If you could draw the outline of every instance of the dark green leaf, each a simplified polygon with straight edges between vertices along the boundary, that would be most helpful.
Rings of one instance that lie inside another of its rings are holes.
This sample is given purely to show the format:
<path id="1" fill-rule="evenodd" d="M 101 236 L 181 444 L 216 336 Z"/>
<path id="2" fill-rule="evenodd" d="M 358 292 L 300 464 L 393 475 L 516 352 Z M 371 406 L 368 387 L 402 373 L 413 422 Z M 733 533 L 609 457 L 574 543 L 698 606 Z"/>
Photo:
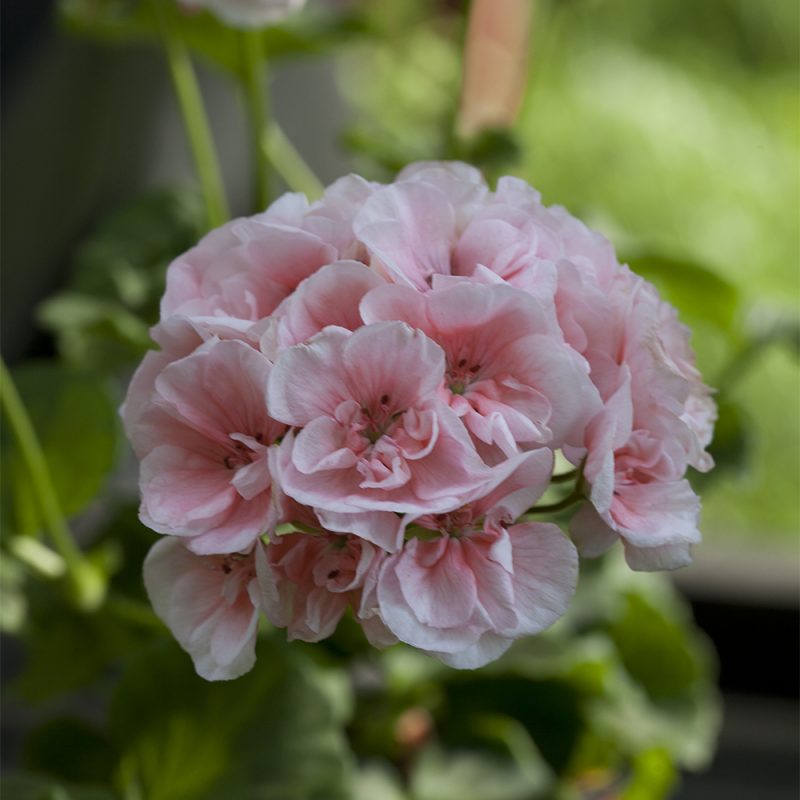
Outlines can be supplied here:
<path id="1" fill-rule="evenodd" d="M 23 760 L 26 768 L 33 772 L 44 774 L 63 781 L 99 785 L 111 785 L 118 755 L 103 733 L 85 721 L 77 718 L 64 717 L 51 720 L 33 731 L 26 741 Z"/>
<path id="2" fill-rule="evenodd" d="M 13 377 L 40 441 L 63 513 L 68 516 L 76 515 L 97 495 L 114 463 L 119 429 L 116 410 L 104 381 L 91 374 L 71 371 L 52 360 L 25 363 L 13 372 Z M 19 533 L 33 532 L 37 529 L 39 521 L 27 473 L 10 433 L 4 428 L 2 455 L 7 498 L 13 506 L 12 529 Z"/>
<path id="3" fill-rule="evenodd" d="M 190 659 L 172 642 L 157 645 L 142 653 L 122 678 L 112 703 L 111 730 L 123 753 L 130 779 L 150 800 L 196 798 L 262 797 L 277 800 L 342 800 L 349 797 L 350 757 L 340 731 L 340 723 L 320 672 L 309 660 L 287 644 L 270 639 L 259 644 L 259 660 L 252 672 L 236 681 L 209 683 L 195 675 Z"/>
<path id="4" fill-rule="evenodd" d="M 9 800 L 115 800 L 115 795 L 103 789 L 68 785 L 41 776 L 23 773 L 13 773 L 0 778 L 0 796 Z"/>

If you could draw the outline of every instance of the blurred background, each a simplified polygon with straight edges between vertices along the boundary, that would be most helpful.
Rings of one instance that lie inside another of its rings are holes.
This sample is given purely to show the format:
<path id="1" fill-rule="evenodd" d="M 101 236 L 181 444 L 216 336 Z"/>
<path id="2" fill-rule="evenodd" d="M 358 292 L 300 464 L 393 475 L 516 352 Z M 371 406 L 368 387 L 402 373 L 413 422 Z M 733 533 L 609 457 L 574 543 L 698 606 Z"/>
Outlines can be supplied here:
<path id="1" fill-rule="evenodd" d="M 492 800 L 543 797 L 793 799 L 798 792 L 798 596 L 800 503 L 800 10 L 794 0 L 691 2 L 687 0 L 535 0 L 526 89 L 516 124 L 455 138 L 468 3 L 412 0 L 309 0 L 306 12 L 264 33 L 274 118 L 323 184 L 351 170 L 384 181 L 409 161 L 454 156 L 480 163 L 490 176 L 514 173 L 612 239 L 622 259 L 658 285 L 691 327 L 703 377 L 719 390 L 720 419 L 712 451 L 719 467 L 708 476 L 693 476 L 703 499 L 703 542 L 692 565 L 667 579 L 623 577 L 614 560 L 585 567 L 583 600 L 551 641 L 523 643 L 495 667 L 461 676 L 399 648 L 382 657 L 366 651 L 347 624 L 324 648 L 288 647 L 269 635 L 255 675 L 223 688 L 201 686 L 147 612 L 138 571 L 153 536 L 135 521 L 135 472 L 114 415 L 128 378 L 146 348 L 167 261 L 196 241 L 204 225 L 183 130 L 158 44 L 133 0 L 5 0 L 2 7 L 2 350 L 42 441 L 65 513 L 111 589 L 100 612 L 71 611 L 43 558 L 18 543 L 42 527 L 8 434 L 3 434 L 3 768 L 12 779 L 8 796 L 57 797 L 244 797 L 242 757 L 267 798 L 339 797 Z M 251 213 L 250 147 L 236 81 L 236 43 L 205 14 L 187 27 L 234 213 Z M 263 700 L 264 717 L 233 723 L 229 709 Z M 218 737 L 196 735 L 202 725 L 223 731 Z M 164 681 L 147 682 L 156 666 Z"/>

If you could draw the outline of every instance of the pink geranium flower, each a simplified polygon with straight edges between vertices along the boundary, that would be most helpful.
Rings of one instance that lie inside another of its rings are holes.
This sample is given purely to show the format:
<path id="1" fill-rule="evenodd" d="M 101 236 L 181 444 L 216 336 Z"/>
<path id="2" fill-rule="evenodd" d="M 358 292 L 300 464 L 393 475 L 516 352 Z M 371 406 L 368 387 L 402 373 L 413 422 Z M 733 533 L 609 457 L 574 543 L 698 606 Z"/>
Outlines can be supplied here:
<path id="1" fill-rule="evenodd" d="M 589 378 L 589 364 L 565 344 L 552 311 L 527 294 L 506 285 L 487 286 L 458 281 L 424 294 L 407 287 L 389 284 L 368 294 L 361 303 L 362 315 L 367 323 L 400 319 L 423 332 L 443 348 L 446 358 L 444 397 L 478 442 L 498 448 L 506 457 L 524 449 L 545 445 L 555 450 L 566 443 L 581 445 L 586 424 L 600 408 L 600 398 Z"/>
<path id="2" fill-rule="evenodd" d="M 274 418 L 301 430 L 288 434 L 279 448 L 280 479 L 283 490 L 294 499 L 318 510 L 347 514 L 369 512 L 426 513 L 449 507 L 487 480 L 489 473 L 457 416 L 437 395 L 444 377 L 445 359 L 442 349 L 422 333 L 399 321 L 365 326 L 353 332 L 330 326 L 308 343 L 288 349 L 276 362 L 269 381 L 269 410 Z M 382 539 L 375 542 L 391 550 L 395 543 Z"/>
<path id="3" fill-rule="evenodd" d="M 333 534 L 320 529 L 316 534 L 300 533 L 281 535 L 269 544 L 266 552 L 269 566 L 261 581 L 265 612 L 269 620 L 277 627 L 287 628 L 288 638 L 312 642 L 326 638 L 333 633 L 342 615 L 348 607 L 359 608 L 361 593 L 367 574 L 379 565 L 384 553 L 361 537 Z"/>
<path id="4" fill-rule="evenodd" d="M 189 546 L 197 553 L 229 553 L 248 548 L 256 538 L 274 526 L 275 516 L 272 500 L 272 470 L 269 463 L 269 446 L 285 432 L 285 427 L 268 416 L 265 391 L 272 364 L 261 354 L 241 341 L 211 340 L 189 355 L 166 366 L 155 379 L 150 405 L 133 432 L 133 444 L 142 456 L 140 482 L 142 501 L 140 514 L 144 523 L 158 532 L 187 537 Z"/>
<path id="5" fill-rule="evenodd" d="M 411 538 L 401 551 L 387 558 L 377 582 L 378 611 L 384 624 L 398 639 L 432 653 L 446 663 L 461 668 L 475 668 L 499 657 L 519 636 L 541 632 L 563 614 L 574 591 L 577 578 L 577 556 L 573 545 L 556 526 L 544 523 L 511 524 L 547 488 L 553 457 L 545 451 L 537 451 L 507 461 L 483 496 L 475 496 L 462 507 L 446 514 L 424 515 L 414 520 L 414 525 L 437 535 L 431 539 Z"/>
<path id="6" fill-rule="evenodd" d="M 181 540 L 170 537 L 158 541 L 151 549 L 144 563 L 144 582 L 151 602 L 156 612 L 169 628 L 179 643 L 192 657 L 197 673 L 208 680 L 226 680 L 238 677 L 251 669 L 255 661 L 255 644 L 261 597 L 261 592 L 257 578 L 257 562 L 265 563 L 260 542 L 248 552 L 224 555 L 198 556 L 187 549 Z"/>

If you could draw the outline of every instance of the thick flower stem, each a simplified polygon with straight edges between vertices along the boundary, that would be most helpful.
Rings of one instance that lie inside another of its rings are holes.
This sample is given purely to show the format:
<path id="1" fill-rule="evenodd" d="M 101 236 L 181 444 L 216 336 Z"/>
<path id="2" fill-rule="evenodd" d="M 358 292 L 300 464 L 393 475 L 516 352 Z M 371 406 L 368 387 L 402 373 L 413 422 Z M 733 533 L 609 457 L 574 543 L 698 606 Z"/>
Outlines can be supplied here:
<path id="1" fill-rule="evenodd" d="M 277 172 L 291 190 L 304 193 L 311 201 L 323 195 L 324 187 L 277 123 L 273 121 L 265 132 L 262 141 L 262 149 Z"/>
<path id="2" fill-rule="evenodd" d="M 212 137 L 204 108 L 202 97 L 188 51 L 172 25 L 170 18 L 171 10 L 161 6 L 166 0 L 151 0 L 152 9 L 157 21 L 177 100 L 180 108 L 206 207 L 208 223 L 211 228 L 221 226 L 229 217 L 226 198 Z"/>
<path id="3" fill-rule="evenodd" d="M 268 129 L 269 101 L 265 59 L 259 30 L 248 30 L 241 33 L 243 64 L 243 83 L 254 158 L 255 184 L 255 206 L 258 211 L 263 211 L 270 202 L 270 161 L 262 144 Z"/>
<path id="4" fill-rule="evenodd" d="M 30 480 L 30 484 L 45 526 L 56 549 L 66 565 L 67 575 L 78 603 L 81 607 L 87 609 L 96 607 L 102 598 L 103 592 L 102 582 L 75 542 L 62 513 L 45 457 L 30 419 L 4 362 L 0 358 L 0 405 L 15 439 Z"/>

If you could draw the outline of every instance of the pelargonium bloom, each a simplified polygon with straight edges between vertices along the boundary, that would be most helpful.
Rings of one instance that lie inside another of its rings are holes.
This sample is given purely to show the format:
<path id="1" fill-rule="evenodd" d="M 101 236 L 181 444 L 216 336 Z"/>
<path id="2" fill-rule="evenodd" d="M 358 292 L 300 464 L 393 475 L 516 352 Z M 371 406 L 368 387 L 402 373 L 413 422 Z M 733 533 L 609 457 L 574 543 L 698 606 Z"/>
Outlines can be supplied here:
<path id="1" fill-rule="evenodd" d="M 319 533 L 291 533 L 276 537 L 269 545 L 266 552 L 269 570 L 265 570 L 262 585 L 266 616 L 275 626 L 287 628 L 289 638 L 315 642 L 331 636 L 347 607 L 358 609 L 365 580 L 370 571 L 378 568 L 385 553 L 361 537 L 330 533 L 320 529 Z"/>
<path id="2" fill-rule="evenodd" d="M 536 451 L 506 462 L 506 467 L 496 473 L 495 481 L 460 508 L 444 514 L 419 516 L 413 525 L 438 535 L 433 538 L 410 538 L 400 552 L 386 558 L 377 582 L 378 611 L 384 624 L 398 639 L 430 652 L 451 666 L 475 668 L 499 657 L 518 637 L 542 632 L 565 612 L 577 581 L 577 556 L 574 546 L 556 525 L 533 522 L 513 524 L 522 511 L 529 507 L 547 486 L 553 457 L 546 451 Z"/>
<path id="3" fill-rule="evenodd" d="M 223 225 L 170 265 L 155 338 L 161 349 L 148 354 L 133 378 L 123 410 L 125 429 L 140 460 L 141 520 L 166 537 L 147 558 L 146 580 L 153 603 L 206 677 L 228 678 L 248 667 L 258 610 L 292 637 L 314 642 L 331 634 L 348 607 L 376 647 L 402 640 L 458 667 L 475 667 L 501 655 L 515 639 L 542 631 L 564 612 L 576 584 L 577 560 L 574 544 L 543 516 L 553 505 L 534 505 L 550 485 L 556 451 L 575 466 L 574 475 L 562 475 L 550 491 L 559 508 L 575 502 L 569 533 L 584 556 L 598 555 L 619 539 L 632 569 L 671 569 L 687 563 L 698 533 L 699 501 L 686 478 L 687 469 L 709 470 L 715 404 L 695 365 L 688 331 L 652 285 L 618 262 L 612 244 L 561 208 L 544 206 L 538 193 L 518 178 L 505 177 L 491 190 L 477 169 L 461 163 L 411 164 L 388 186 L 349 176 L 336 181 L 316 203 L 288 193 L 260 214 Z"/>
<path id="4" fill-rule="evenodd" d="M 251 669 L 255 661 L 255 645 L 258 619 L 261 606 L 261 590 L 256 573 L 265 566 L 263 547 L 259 542 L 247 552 L 224 555 L 197 555 L 188 550 L 180 539 L 169 537 L 160 540 L 152 547 L 144 563 L 144 582 L 151 602 L 156 612 L 169 628 L 179 643 L 192 657 L 198 674 L 209 680 L 226 680 L 238 677 Z"/>
<path id="5" fill-rule="evenodd" d="M 330 326 L 309 342 L 287 349 L 277 360 L 269 381 L 269 410 L 274 418 L 301 430 L 287 434 L 280 447 L 279 462 L 281 487 L 290 497 L 317 510 L 353 515 L 369 512 L 431 513 L 451 505 L 488 480 L 490 472 L 477 453 L 459 418 L 439 397 L 438 391 L 444 377 L 445 357 L 440 347 L 418 330 L 398 321 L 364 326 L 353 332 Z M 391 550 L 395 543 L 382 539 L 375 542 Z"/>
<path id="6" fill-rule="evenodd" d="M 274 525 L 275 517 L 272 500 L 272 469 L 269 462 L 269 446 L 285 433 L 285 426 L 271 418 L 266 409 L 266 390 L 271 364 L 261 353 L 241 341 L 212 339 L 189 355 L 167 365 L 155 378 L 152 398 L 131 435 L 140 457 L 141 520 L 158 532 L 187 538 L 188 547 L 199 553 L 229 553 L 245 549 Z"/>
<path id="7" fill-rule="evenodd" d="M 495 445 L 507 457 L 523 449 L 545 445 L 555 450 L 567 443 L 581 445 L 586 424 L 600 408 L 600 397 L 590 380 L 588 363 L 564 343 L 553 312 L 531 296 L 504 284 L 487 286 L 464 281 L 447 284 L 424 294 L 405 286 L 387 285 L 368 294 L 362 302 L 362 315 L 367 323 L 400 319 L 423 332 L 443 348 L 446 358 L 444 397 L 474 437 L 485 445 Z"/>

